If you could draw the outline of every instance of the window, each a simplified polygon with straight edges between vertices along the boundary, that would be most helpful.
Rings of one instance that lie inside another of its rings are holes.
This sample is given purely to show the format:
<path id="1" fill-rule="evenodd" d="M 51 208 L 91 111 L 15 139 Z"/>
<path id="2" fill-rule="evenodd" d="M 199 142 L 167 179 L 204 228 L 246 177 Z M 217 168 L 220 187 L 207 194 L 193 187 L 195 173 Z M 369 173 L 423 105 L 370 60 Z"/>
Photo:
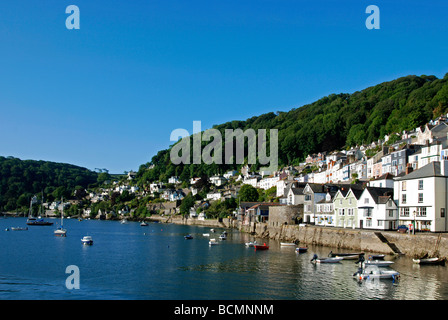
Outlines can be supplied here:
<path id="1" fill-rule="evenodd" d="M 340 208 L 339 213 L 340 216 L 344 216 L 345 214 L 345 209 L 341 209 Z"/>
<path id="2" fill-rule="evenodd" d="M 423 193 L 419 193 L 418 196 L 418 201 L 419 203 L 423 203 Z"/>
<path id="3" fill-rule="evenodd" d="M 388 210 L 388 216 L 391 218 L 395 217 L 394 216 L 394 210 Z"/>
<path id="4" fill-rule="evenodd" d="M 406 191 L 406 181 L 402 181 L 402 191 Z"/>
<path id="5" fill-rule="evenodd" d="M 440 211 L 440 217 L 443 218 L 445 217 L 445 208 L 441 208 Z"/>
<path id="6" fill-rule="evenodd" d="M 369 198 L 365 198 L 364 201 L 365 204 L 368 204 L 369 202 Z"/>
<path id="7" fill-rule="evenodd" d="M 379 227 L 383 227 L 383 221 L 382 220 L 378 220 L 377 222 L 377 226 Z"/>
<path id="8" fill-rule="evenodd" d="M 402 194 L 402 204 L 406 204 L 406 194 Z"/>
<path id="9" fill-rule="evenodd" d="M 418 190 L 423 190 L 423 180 L 419 180 L 418 183 Z"/>
<path id="10" fill-rule="evenodd" d="M 426 217 L 426 207 L 417 207 L 417 212 L 416 216 L 422 217 Z"/>
<path id="11" fill-rule="evenodd" d="M 404 208 L 402 208 L 404 207 L 400 208 L 400 217 L 409 217 L 409 209 L 408 207 Z"/>
<path id="12" fill-rule="evenodd" d="M 305 195 L 305 201 L 311 201 L 311 195 L 307 195 L 309 194 Z"/>

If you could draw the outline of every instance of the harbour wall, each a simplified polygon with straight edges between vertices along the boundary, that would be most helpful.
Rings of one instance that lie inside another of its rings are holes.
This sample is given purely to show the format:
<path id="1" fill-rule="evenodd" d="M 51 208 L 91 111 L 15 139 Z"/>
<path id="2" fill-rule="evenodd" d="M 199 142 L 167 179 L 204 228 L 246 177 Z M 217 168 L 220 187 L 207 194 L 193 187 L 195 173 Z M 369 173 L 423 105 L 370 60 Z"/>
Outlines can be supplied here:
<path id="1" fill-rule="evenodd" d="M 189 218 L 185 219 L 180 216 L 173 216 L 165 217 L 152 215 L 151 220 L 156 220 L 160 222 L 201 226 L 215 228 L 232 228 L 237 229 L 242 232 L 249 233 L 260 238 L 277 240 L 285 242 L 299 242 L 299 245 L 319 245 L 333 248 L 346 249 L 365 252 L 392 254 L 403 254 L 410 257 L 417 258 L 425 256 L 433 257 L 438 256 L 438 257 L 448 259 L 448 235 L 443 233 L 419 233 L 415 235 L 399 233 L 395 231 L 389 231 L 312 226 L 310 225 L 294 225 L 290 224 L 276 225 L 266 223 L 254 222 L 248 225 L 244 225 L 239 221 L 225 218 L 221 220 L 211 219 L 201 220 Z"/>

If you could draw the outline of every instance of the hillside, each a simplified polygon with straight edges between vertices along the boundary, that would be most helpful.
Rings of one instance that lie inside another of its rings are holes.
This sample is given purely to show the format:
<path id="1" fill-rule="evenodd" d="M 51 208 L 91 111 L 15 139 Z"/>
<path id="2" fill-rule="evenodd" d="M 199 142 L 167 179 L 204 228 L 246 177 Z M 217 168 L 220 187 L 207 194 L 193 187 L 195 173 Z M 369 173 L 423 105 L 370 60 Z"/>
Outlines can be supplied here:
<path id="1" fill-rule="evenodd" d="M 407 76 L 391 81 L 382 83 L 351 94 L 346 93 L 334 94 L 324 97 L 313 103 L 286 112 L 268 113 L 253 117 L 244 121 L 233 121 L 214 126 L 224 135 L 224 129 L 278 129 L 279 137 L 279 166 L 295 165 L 304 160 L 307 154 L 323 151 L 331 151 L 374 141 L 387 134 L 415 128 L 448 111 L 448 72 L 442 80 L 434 76 Z M 194 176 L 211 175 L 231 169 L 237 169 L 242 165 L 205 165 L 173 165 L 169 160 L 170 149 L 160 151 L 149 163 L 141 165 L 137 176 L 141 183 L 158 180 L 165 181 L 172 175 L 180 176 L 182 181 Z M 257 169 L 258 165 L 254 165 L 252 169 Z"/>
<path id="2" fill-rule="evenodd" d="M 73 191 L 77 188 L 87 188 L 89 184 L 97 183 L 98 174 L 85 168 L 69 164 L 51 162 L 47 161 L 21 160 L 17 158 L 0 156 L 0 209 L 7 211 L 23 208 L 28 208 L 30 199 L 34 194 L 40 196 L 43 191 L 44 201 L 51 201 L 55 199 L 59 199 L 62 195 L 67 199 L 73 195 Z"/>

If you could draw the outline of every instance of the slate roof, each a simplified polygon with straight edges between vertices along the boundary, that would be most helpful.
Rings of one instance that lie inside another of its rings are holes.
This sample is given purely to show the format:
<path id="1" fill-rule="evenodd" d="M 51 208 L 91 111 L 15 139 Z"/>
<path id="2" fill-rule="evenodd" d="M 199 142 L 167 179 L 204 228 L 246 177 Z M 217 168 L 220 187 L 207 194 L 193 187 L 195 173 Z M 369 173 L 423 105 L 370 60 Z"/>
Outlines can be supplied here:
<path id="1" fill-rule="evenodd" d="M 441 164 L 437 160 L 426 165 L 421 168 L 414 171 L 406 175 L 400 176 L 399 176 L 393 180 L 400 181 L 414 179 L 419 179 L 429 177 L 444 177 L 444 176 L 441 172 Z"/>

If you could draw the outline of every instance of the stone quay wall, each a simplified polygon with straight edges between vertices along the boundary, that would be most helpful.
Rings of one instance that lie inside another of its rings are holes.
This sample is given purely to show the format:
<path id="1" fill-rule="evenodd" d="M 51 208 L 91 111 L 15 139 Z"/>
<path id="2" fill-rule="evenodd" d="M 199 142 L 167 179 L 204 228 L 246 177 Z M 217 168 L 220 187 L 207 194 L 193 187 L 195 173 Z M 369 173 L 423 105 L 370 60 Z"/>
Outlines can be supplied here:
<path id="1" fill-rule="evenodd" d="M 179 216 L 169 217 L 152 216 L 150 220 L 156 220 L 161 222 L 212 227 L 232 228 L 237 229 L 242 232 L 250 233 L 259 238 L 272 239 L 287 242 L 293 242 L 298 241 L 299 245 L 320 245 L 335 248 L 348 249 L 363 252 L 371 252 L 389 254 L 404 254 L 411 257 L 422 257 L 426 255 L 432 257 L 436 256 L 448 259 L 448 234 L 442 233 L 417 233 L 416 235 L 399 233 L 395 231 L 390 231 L 328 227 L 324 227 L 308 225 L 304 225 L 268 223 L 252 223 L 249 225 L 244 225 L 239 221 L 226 218 L 221 221 L 213 219 L 200 220 L 191 218 L 185 219 Z"/>

